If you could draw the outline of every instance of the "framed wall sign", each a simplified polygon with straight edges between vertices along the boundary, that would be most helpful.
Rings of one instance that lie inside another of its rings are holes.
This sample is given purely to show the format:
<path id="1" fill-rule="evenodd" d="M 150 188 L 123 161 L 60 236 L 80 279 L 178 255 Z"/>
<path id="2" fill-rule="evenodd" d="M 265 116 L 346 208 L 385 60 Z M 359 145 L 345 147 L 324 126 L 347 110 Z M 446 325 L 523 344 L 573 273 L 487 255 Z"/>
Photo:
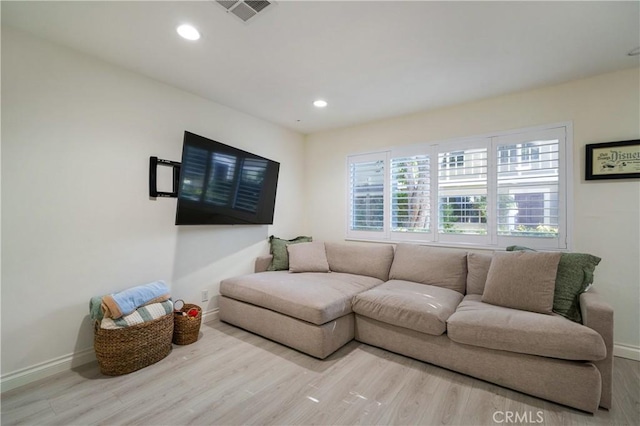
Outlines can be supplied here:
<path id="1" fill-rule="evenodd" d="M 634 140 L 593 144 L 586 145 L 586 155 L 585 180 L 611 179 L 636 179 L 640 178 L 640 140 Z"/>

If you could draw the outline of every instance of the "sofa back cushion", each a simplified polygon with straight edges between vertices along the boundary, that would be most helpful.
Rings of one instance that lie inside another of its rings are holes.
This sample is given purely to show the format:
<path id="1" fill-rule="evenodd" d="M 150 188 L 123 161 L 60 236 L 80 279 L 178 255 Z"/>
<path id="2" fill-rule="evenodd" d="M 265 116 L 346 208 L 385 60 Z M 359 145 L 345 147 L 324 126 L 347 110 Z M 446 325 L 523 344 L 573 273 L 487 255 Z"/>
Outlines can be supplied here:
<path id="1" fill-rule="evenodd" d="M 390 273 L 390 279 L 410 281 L 451 289 L 464 295 L 467 278 L 467 255 L 466 251 L 451 249 L 404 244 L 399 244 L 396 249 L 394 258 Z"/>
<path id="2" fill-rule="evenodd" d="M 471 294 L 482 295 L 483 293 L 492 259 L 492 254 L 478 253 L 469 252 L 467 256 L 467 267 L 468 271 L 467 276 L 467 282 L 466 293 Z"/>
<path id="3" fill-rule="evenodd" d="M 325 246 L 328 263 L 331 271 L 374 277 L 386 281 L 389 279 L 389 272 L 394 256 L 393 246 L 389 245 L 360 245 L 341 243 L 330 243 L 326 242 Z"/>

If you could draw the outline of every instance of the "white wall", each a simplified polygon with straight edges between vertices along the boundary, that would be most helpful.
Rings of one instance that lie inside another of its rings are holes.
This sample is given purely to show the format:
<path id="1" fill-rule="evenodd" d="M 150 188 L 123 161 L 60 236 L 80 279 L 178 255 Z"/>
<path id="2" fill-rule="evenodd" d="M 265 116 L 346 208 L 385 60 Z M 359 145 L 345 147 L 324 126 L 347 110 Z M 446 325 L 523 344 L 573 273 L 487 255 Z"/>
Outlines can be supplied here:
<path id="1" fill-rule="evenodd" d="M 217 307 L 216 296 L 208 303 L 200 303 L 200 289 L 208 289 L 214 297 L 221 279 L 252 271 L 254 256 L 268 252 L 267 236 L 273 233 L 289 238 L 303 233 L 304 139 L 301 135 L 73 51 L 31 37 L 2 26 L 2 376 L 92 347 L 93 335 L 88 316 L 89 298 L 159 279 L 167 280 L 174 297 L 202 305 L 206 312 Z M 148 199 L 148 156 L 180 161 L 184 129 L 281 162 L 274 226 L 218 226 L 176 227 L 174 223 L 176 199 Z"/>
<path id="2" fill-rule="evenodd" d="M 601 257 L 602 261 L 596 270 L 596 287 L 615 308 L 615 337 L 619 353 L 635 357 L 640 355 L 640 192 L 640 182 L 636 180 L 584 181 L 585 144 L 640 138 L 640 70 L 632 69 L 537 90 L 519 93 L 418 114 L 374 122 L 365 125 L 313 134 L 307 137 L 307 204 L 310 232 L 316 239 L 343 240 L 346 220 L 346 154 L 422 142 L 437 141 L 559 122 L 574 121 L 574 210 L 572 220 L 574 227 L 574 251 L 591 253 Z"/>
<path id="3" fill-rule="evenodd" d="M 254 257 L 267 251 L 266 236 L 273 234 L 289 237 L 308 233 L 319 239 L 339 241 L 344 238 L 345 210 L 345 154 L 390 146 L 446 139 L 569 120 L 574 121 L 575 163 L 574 250 L 596 254 L 604 259 L 596 271 L 596 285 L 616 309 L 616 343 L 639 348 L 640 276 L 640 184 L 636 181 L 584 182 L 584 144 L 640 138 L 639 70 L 619 72 L 543 89 L 308 136 L 306 145 L 301 135 L 78 53 L 2 27 L 2 258 L 1 285 L 2 377 L 92 347 L 92 330 L 88 318 L 88 298 L 162 278 L 169 283 L 174 297 L 198 303 L 202 288 L 215 295 L 220 279 L 250 271 Z M 148 156 L 180 160 L 183 130 L 188 130 L 282 162 L 274 226 L 236 227 L 174 227 L 175 199 L 148 199 Z M 207 311 L 217 307 L 216 297 L 202 307 Z"/>

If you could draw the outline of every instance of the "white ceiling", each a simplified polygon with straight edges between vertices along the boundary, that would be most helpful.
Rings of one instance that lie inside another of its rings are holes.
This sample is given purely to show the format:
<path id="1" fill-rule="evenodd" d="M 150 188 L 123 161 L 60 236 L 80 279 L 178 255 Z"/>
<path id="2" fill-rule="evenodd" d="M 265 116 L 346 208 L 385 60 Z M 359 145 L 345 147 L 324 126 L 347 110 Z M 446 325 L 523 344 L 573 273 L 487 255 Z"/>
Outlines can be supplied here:
<path id="1" fill-rule="evenodd" d="M 538 87 L 640 65 L 639 56 L 631 57 L 626 53 L 640 45 L 640 2 L 527 2 L 281 1 L 245 24 L 212 1 L 40 2 L 1 2 L 2 23 L 51 40 L 255 116 L 303 133 L 311 133 Z M 174 29 L 187 21 L 197 27 L 203 36 L 198 42 L 183 41 Z M 311 102 L 319 97 L 330 102 L 326 109 L 316 109 Z"/>

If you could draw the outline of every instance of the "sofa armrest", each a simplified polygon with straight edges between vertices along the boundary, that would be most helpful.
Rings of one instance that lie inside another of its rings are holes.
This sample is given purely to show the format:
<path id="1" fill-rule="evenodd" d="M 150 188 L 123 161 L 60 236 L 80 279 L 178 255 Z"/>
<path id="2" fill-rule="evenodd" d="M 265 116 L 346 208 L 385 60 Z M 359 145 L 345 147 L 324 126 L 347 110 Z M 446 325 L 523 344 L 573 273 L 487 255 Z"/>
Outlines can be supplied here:
<path id="1" fill-rule="evenodd" d="M 273 257 L 273 255 L 263 255 L 265 256 L 260 256 L 256 258 L 254 268 L 254 272 L 258 273 L 259 272 L 265 272 L 269 266 Z"/>
<path id="2" fill-rule="evenodd" d="M 583 322 L 583 324 L 599 333 L 602 337 L 606 346 L 607 354 L 606 358 L 600 361 L 593 362 L 600 372 L 602 380 L 602 390 L 600 406 L 607 409 L 611 408 L 612 388 L 613 360 L 613 336 L 614 316 L 613 309 L 600 295 L 597 291 L 592 289 L 580 295 L 580 305 Z"/>

